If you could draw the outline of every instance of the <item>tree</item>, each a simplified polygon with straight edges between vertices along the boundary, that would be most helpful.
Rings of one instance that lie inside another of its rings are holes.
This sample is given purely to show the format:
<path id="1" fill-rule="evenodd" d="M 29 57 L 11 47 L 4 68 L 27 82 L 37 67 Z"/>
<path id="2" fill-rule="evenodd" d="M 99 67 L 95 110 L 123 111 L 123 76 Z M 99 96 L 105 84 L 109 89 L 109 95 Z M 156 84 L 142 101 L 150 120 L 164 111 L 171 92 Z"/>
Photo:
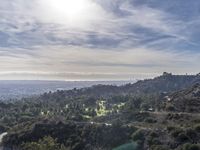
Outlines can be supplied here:
<path id="1" fill-rule="evenodd" d="M 65 146 L 58 143 L 56 142 L 58 141 L 49 136 L 44 137 L 43 139 L 41 139 L 37 142 L 30 142 L 22 144 L 22 150 L 67 150 L 67 148 Z"/>

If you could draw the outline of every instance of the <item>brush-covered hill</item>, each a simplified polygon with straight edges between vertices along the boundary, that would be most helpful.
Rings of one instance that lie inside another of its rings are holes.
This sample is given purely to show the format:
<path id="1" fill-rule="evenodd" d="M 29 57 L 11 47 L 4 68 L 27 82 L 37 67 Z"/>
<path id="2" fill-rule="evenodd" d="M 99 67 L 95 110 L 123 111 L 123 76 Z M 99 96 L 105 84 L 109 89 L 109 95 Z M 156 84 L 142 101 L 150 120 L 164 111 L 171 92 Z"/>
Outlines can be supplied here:
<path id="1" fill-rule="evenodd" d="M 134 84 L 129 84 L 121 86 L 105 85 L 98 85 L 87 88 L 68 90 L 60 90 L 56 92 L 51 92 L 42 94 L 38 96 L 28 98 L 24 98 L 18 101 L 10 102 L 0 102 L 0 124 L 10 127 L 17 124 L 33 119 L 33 118 L 47 115 L 48 116 L 60 116 L 65 118 L 65 119 L 86 120 L 90 119 L 96 116 L 108 115 L 113 114 L 120 111 L 125 105 L 128 111 L 133 109 L 136 111 L 152 109 L 150 110 L 155 110 L 157 106 L 157 101 L 161 93 L 165 93 L 172 92 L 184 89 L 190 87 L 195 84 L 200 82 L 200 75 L 173 75 L 169 73 L 164 73 L 161 76 L 151 79 L 139 81 Z"/>
<path id="2" fill-rule="evenodd" d="M 176 92 L 170 95 L 165 97 L 165 109 L 173 111 L 184 112 L 195 113 L 199 113 L 200 111 L 200 84 L 198 83 L 193 86 L 189 88 Z"/>
<path id="3" fill-rule="evenodd" d="M 195 75 L 172 75 L 174 74 L 164 72 L 163 75 L 156 77 L 152 79 L 140 80 L 133 84 L 127 84 L 122 86 L 106 85 L 96 85 L 88 88 L 76 89 L 64 91 L 59 91 L 52 93 L 46 93 L 42 95 L 41 95 L 40 99 L 47 97 L 51 98 L 55 97 L 59 98 L 68 97 L 79 97 L 83 96 L 92 97 L 98 97 L 107 98 L 114 95 L 133 95 L 148 94 L 152 94 L 166 92 L 171 92 L 180 90 L 191 86 L 195 84 L 196 83 L 200 83 L 200 76 L 199 74 Z"/>
<path id="4" fill-rule="evenodd" d="M 188 135 L 187 130 L 192 128 L 192 132 L 199 129 L 193 128 L 200 123 L 199 115 L 194 115 L 190 112 L 199 112 L 200 105 L 199 94 L 200 75 L 173 75 L 165 72 L 163 75 L 155 78 L 136 82 L 135 84 L 129 84 L 121 86 L 105 85 L 98 85 L 87 88 L 68 90 L 60 90 L 56 92 L 50 92 L 37 96 L 28 98 L 24 98 L 18 101 L 0 103 L 0 125 L 4 131 L 9 133 L 4 139 L 3 144 L 14 149 L 19 148 L 23 150 L 30 150 L 36 145 L 41 145 L 47 142 L 53 143 L 58 146 L 57 144 L 67 150 L 87 150 L 91 149 L 110 150 L 124 144 L 129 144 L 133 142 L 140 146 L 139 150 L 168 150 L 172 149 L 181 150 L 191 150 L 182 148 L 185 143 L 194 144 L 200 141 L 200 134 L 194 135 L 198 137 L 194 139 L 193 135 Z M 22 145 L 24 142 L 25 146 Z M 29 148 L 24 147 L 29 146 Z"/>
<path id="5" fill-rule="evenodd" d="M 199 74 L 195 75 L 172 75 L 174 74 L 164 72 L 163 75 L 156 77 L 153 79 L 151 79 L 139 81 L 134 84 L 132 84 L 124 86 L 124 88 L 127 92 L 131 92 L 136 93 L 134 92 L 143 93 L 153 93 L 170 92 L 175 91 L 189 87 L 195 84 L 196 83 L 200 83 L 200 76 Z"/>
<path id="6" fill-rule="evenodd" d="M 38 145 L 42 146 L 44 143 L 52 142 L 48 145 L 59 144 L 65 150 L 92 150 L 96 149 L 103 150 L 113 150 L 118 147 L 122 147 L 131 144 L 135 144 L 139 147 L 135 150 L 200 150 L 200 127 L 199 113 L 191 111 L 184 111 L 181 109 L 173 112 L 171 111 L 142 111 L 135 105 L 134 100 L 124 105 L 120 113 L 116 112 L 111 115 L 99 116 L 93 117 L 96 119 L 86 120 L 84 121 L 80 119 L 79 121 L 69 120 L 64 120 L 64 116 L 60 118 L 53 118 L 47 115 L 43 118 L 36 118 L 30 121 L 25 121 L 17 126 L 13 127 L 8 131 L 9 133 L 4 139 L 4 145 L 10 148 L 18 148 L 22 146 L 24 150 L 31 150 L 27 149 Z M 197 104 L 193 105 L 193 103 L 198 103 L 199 101 L 200 84 L 195 84 L 195 85 L 186 89 L 171 93 L 167 98 L 171 98 L 168 102 L 180 108 L 184 107 L 185 101 L 192 101 L 192 104 L 188 103 L 186 105 L 197 110 L 200 108 Z M 104 121 L 98 122 L 98 117 L 103 117 Z M 23 145 L 25 142 L 25 148 Z M 183 103 L 183 105 L 179 104 Z"/>

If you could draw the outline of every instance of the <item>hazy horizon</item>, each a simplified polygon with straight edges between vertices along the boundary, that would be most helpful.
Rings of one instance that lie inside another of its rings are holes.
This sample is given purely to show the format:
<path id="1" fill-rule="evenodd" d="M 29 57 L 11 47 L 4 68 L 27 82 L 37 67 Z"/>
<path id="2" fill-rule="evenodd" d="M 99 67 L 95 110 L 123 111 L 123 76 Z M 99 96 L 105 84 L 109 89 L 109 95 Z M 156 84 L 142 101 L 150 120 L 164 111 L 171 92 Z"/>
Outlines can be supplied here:
<path id="1" fill-rule="evenodd" d="M 159 76 L 163 75 L 163 73 L 159 73 L 161 74 L 141 74 L 133 75 L 132 78 L 115 78 L 111 79 L 107 78 L 94 78 L 88 79 L 90 78 L 82 79 L 84 78 L 80 79 L 64 79 L 64 77 L 59 79 L 60 78 L 54 79 L 56 78 L 46 78 L 46 79 L 42 77 L 38 77 L 37 74 L 34 78 L 33 76 L 29 77 L 24 77 L 20 74 L 19 73 L 19 78 L 9 78 L 9 76 L 8 73 L 6 77 L 2 77 L 0 74 L 0 81 L 5 81 L 3 82 L 10 81 L 40 81 L 57 82 L 84 82 L 84 81 L 88 82 L 92 81 L 91 82 L 95 81 L 98 82 L 104 82 L 108 81 L 109 82 L 116 81 L 116 82 L 120 81 L 124 81 L 126 82 L 131 81 L 135 81 L 148 79 L 152 79 Z M 166 72 L 169 73 L 170 73 L 174 75 L 195 75 L 199 74 L 199 72 L 195 73 L 186 73 L 174 74 L 170 72 Z M 10 74 L 11 76 L 13 75 L 11 74 Z"/>
<path id="2" fill-rule="evenodd" d="M 120 74 L 87 74 L 81 75 L 77 73 L 72 73 L 66 74 L 68 73 L 56 74 L 42 74 L 20 73 L 7 73 L 5 74 L 0 74 L 0 80 L 6 80 L 10 81 L 15 80 L 25 80 L 30 81 L 28 80 L 45 81 L 127 81 L 136 80 L 149 79 L 163 74 L 126 74 L 128 75 Z"/>
<path id="3" fill-rule="evenodd" d="M 116 81 L 112 80 L 108 81 L 60 81 L 62 80 L 58 81 L 49 80 L 51 81 L 45 80 L 0 80 L 0 102 L 3 101 L 11 99 L 20 99 L 26 97 L 43 94 L 43 93 L 48 92 L 55 92 L 58 90 L 71 90 L 75 88 L 77 89 L 81 88 L 90 87 L 96 85 L 113 85 L 118 86 L 127 84 L 132 83 L 134 83 L 138 80 L 132 80 Z"/>

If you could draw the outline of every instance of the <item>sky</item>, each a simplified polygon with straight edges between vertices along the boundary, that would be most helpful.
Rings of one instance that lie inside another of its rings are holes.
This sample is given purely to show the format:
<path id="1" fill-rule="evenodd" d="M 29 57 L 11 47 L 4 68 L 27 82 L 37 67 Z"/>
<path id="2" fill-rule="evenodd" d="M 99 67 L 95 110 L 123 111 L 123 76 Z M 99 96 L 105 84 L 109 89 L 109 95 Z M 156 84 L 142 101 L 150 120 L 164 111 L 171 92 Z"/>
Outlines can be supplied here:
<path id="1" fill-rule="evenodd" d="M 33 0 L 29 1 L 25 0 L 0 0 L 0 80 L 129 80 L 137 78 L 150 78 L 158 75 L 165 71 L 177 74 L 197 74 L 200 70 L 200 29 L 200 1 L 196 0 Z"/>

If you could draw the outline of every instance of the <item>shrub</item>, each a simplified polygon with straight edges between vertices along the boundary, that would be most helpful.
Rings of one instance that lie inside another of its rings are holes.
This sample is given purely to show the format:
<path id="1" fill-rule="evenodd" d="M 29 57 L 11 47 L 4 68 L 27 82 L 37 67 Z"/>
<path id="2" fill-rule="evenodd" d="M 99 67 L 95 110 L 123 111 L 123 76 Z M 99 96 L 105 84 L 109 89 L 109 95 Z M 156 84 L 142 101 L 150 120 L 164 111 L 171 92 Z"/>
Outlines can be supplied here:
<path id="1" fill-rule="evenodd" d="M 200 145 L 196 144 L 192 144 L 188 143 L 186 145 L 185 143 L 182 149 L 183 150 L 200 150 Z"/>
<path id="2" fill-rule="evenodd" d="M 152 118 L 148 118 L 144 120 L 145 122 L 150 123 L 154 123 L 158 122 L 154 119 Z"/>
<path id="3" fill-rule="evenodd" d="M 198 132 L 200 132 L 200 124 L 195 126 L 195 130 Z"/>
<path id="4" fill-rule="evenodd" d="M 168 132 L 171 132 L 177 128 L 173 126 L 168 126 L 167 129 Z"/>
<path id="5" fill-rule="evenodd" d="M 60 145 L 56 140 L 49 136 L 44 137 L 43 139 L 41 139 L 37 142 L 30 142 L 22 144 L 22 150 L 67 150 L 64 145 Z"/>
<path id="6" fill-rule="evenodd" d="M 183 130 L 179 128 L 175 128 L 171 133 L 171 134 L 174 138 L 178 137 L 179 134 L 184 132 L 183 131 Z"/>
<path id="7" fill-rule="evenodd" d="M 144 141 L 145 137 L 145 131 L 140 129 L 137 130 L 137 131 L 132 134 L 132 136 L 131 136 L 134 141 L 138 141 L 139 140 Z"/>
<path id="8" fill-rule="evenodd" d="M 150 150 L 169 150 L 166 146 L 158 145 L 155 145 L 151 146 Z"/>
<path id="9" fill-rule="evenodd" d="M 184 134 L 186 133 L 180 133 L 177 137 L 177 139 L 181 142 L 185 142 L 189 140 L 189 138 Z"/>
<path id="10" fill-rule="evenodd" d="M 193 129 L 188 129 L 186 130 L 186 134 L 191 140 L 195 141 L 197 138 L 197 134 L 195 130 Z"/>

